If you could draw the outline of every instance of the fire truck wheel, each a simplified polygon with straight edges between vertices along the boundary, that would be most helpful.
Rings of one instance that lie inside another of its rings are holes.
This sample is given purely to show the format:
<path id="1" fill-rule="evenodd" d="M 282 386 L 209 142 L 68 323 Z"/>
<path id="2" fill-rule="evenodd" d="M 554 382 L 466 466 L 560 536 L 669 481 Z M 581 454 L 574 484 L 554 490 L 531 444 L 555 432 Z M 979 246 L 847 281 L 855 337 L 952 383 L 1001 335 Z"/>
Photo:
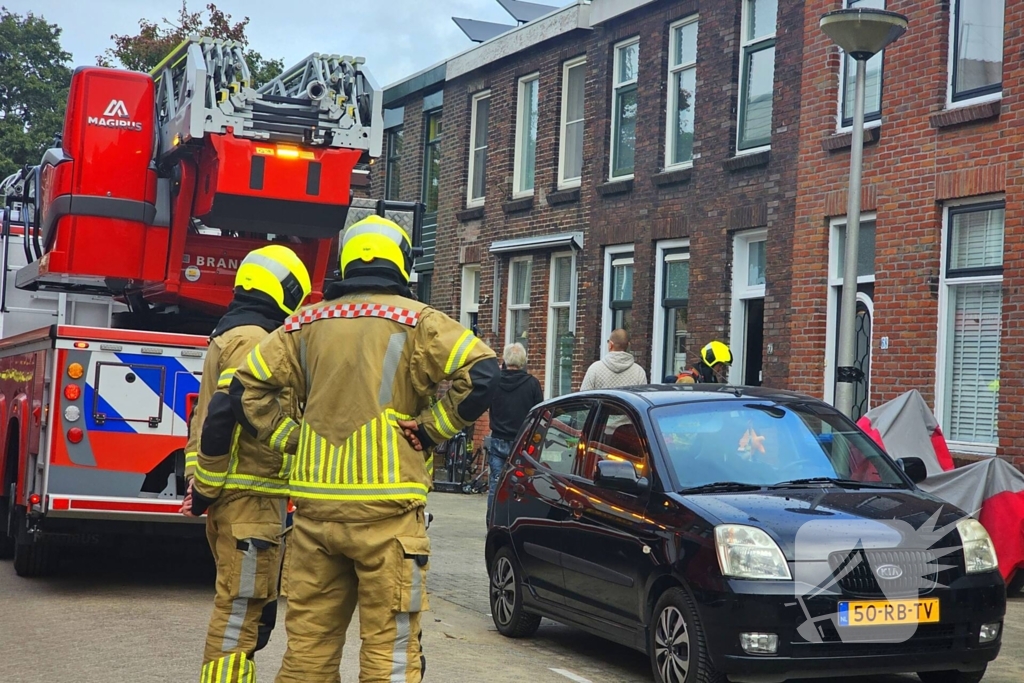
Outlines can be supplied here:
<path id="1" fill-rule="evenodd" d="M 54 562 L 54 550 L 52 546 L 46 544 L 30 542 L 26 543 L 19 542 L 15 544 L 14 559 L 14 567 L 17 575 L 26 578 L 33 578 L 46 576 L 51 572 Z"/>
<path id="2" fill-rule="evenodd" d="M 10 524 L 11 520 L 11 499 L 4 497 L 0 497 L 0 559 L 10 559 L 14 556 L 15 548 L 15 540 L 14 535 L 8 533 L 9 525 L 13 530 L 13 525 Z"/>

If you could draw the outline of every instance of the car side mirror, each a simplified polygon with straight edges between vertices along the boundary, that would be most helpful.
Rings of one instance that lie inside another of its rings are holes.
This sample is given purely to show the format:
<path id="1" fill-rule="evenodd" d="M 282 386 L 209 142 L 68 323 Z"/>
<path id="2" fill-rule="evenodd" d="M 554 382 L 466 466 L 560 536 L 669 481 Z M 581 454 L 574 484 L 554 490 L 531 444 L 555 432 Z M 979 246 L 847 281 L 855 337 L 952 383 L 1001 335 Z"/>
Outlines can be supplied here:
<path id="1" fill-rule="evenodd" d="M 599 460 L 597 464 L 597 470 L 595 478 L 595 484 L 600 487 L 616 491 L 637 495 L 647 492 L 650 488 L 649 481 L 643 477 L 639 477 L 635 468 L 631 462 L 619 460 Z"/>
<path id="2" fill-rule="evenodd" d="M 899 458 L 897 462 L 906 475 L 911 479 L 913 483 L 917 484 L 926 480 L 928 475 L 926 466 L 924 462 L 921 458 L 913 457 Z"/>

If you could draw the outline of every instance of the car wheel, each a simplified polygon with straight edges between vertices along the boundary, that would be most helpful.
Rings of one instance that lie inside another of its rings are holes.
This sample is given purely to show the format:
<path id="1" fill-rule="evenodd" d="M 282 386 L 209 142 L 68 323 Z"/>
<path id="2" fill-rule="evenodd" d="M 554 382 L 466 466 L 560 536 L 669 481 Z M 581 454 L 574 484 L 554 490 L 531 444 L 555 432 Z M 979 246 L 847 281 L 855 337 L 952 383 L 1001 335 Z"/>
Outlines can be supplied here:
<path id="1" fill-rule="evenodd" d="M 986 672 L 986 668 L 976 671 L 967 671 L 949 670 L 941 671 L 919 672 L 918 676 L 922 683 L 979 683 L 983 678 Z"/>
<path id="2" fill-rule="evenodd" d="M 724 683 L 726 679 L 724 675 L 713 668 L 707 649 L 705 638 L 692 600 L 687 592 L 680 588 L 670 588 L 662 594 L 655 606 L 652 622 L 649 631 L 649 652 L 656 683 Z"/>
<path id="3" fill-rule="evenodd" d="M 490 605 L 493 620 L 500 634 L 513 638 L 529 637 L 537 631 L 541 620 L 540 616 L 527 613 L 523 605 L 523 585 L 521 571 L 510 548 L 506 546 L 499 549 L 492 560 L 489 568 L 490 580 Z"/>

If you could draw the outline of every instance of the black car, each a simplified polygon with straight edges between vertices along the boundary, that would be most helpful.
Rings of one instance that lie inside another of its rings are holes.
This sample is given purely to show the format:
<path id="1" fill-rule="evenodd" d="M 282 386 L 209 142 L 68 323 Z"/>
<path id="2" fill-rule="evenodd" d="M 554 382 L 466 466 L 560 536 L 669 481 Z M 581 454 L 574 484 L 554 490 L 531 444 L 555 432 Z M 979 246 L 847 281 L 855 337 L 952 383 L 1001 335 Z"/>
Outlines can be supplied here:
<path id="1" fill-rule="evenodd" d="M 926 475 L 924 463 L 915 457 L 894 462 L 854 424 L 827 404 L 794 393 L 712 385 L 662 385 L 568 395 L 536 406 L 521 430 L 497 490 L 486 547 L 493 619 L 499 631 L 510 638 L 532 635 L 543 615 L 648 653 L 658 683 L 778 682 L 789 678 L 906 672 L 916 672 L 924 683 L 978 682 L 999 651 L 1006 597 L 992 544 L 984 527 L 961 511 L 915 488 Z"/>

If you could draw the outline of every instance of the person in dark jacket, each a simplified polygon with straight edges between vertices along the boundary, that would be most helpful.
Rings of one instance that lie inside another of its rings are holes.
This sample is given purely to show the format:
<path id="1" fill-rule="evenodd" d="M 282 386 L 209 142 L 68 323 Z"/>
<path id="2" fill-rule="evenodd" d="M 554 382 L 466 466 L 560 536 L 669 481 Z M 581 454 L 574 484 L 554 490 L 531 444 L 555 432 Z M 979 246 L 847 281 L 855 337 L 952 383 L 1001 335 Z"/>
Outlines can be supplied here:
<path id="1" fill-rule="evenodd" d="M 531 409 L 544 399 L 539 381 L 524 369 L 526 362 L 526 351 L 522 344 L 514 343 L 506 346 L 503 353 L 503 364 L 499 385 L 490 409 L 490 424 L 491 432 L 485 443 L 488 453 L 489 477 L 489 489 L 487 505 L 486 520 L 490 522 L 492 505 L 499 477 L 509 456 L 514 440 Z"/>

